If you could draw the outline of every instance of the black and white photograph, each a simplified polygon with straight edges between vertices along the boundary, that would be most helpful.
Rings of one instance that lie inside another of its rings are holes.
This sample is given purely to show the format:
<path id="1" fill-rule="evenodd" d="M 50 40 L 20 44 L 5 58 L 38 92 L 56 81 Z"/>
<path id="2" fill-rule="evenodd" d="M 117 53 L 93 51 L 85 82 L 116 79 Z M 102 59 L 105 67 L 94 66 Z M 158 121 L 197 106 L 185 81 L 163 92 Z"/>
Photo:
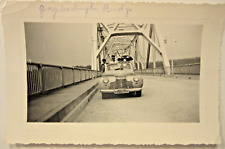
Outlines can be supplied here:
<path id="1" fill-rule="evenodd" d="M 202 25 L 170 24 L 134 23 L 56 23 L 24 22 L 25 31 L 27 62 L 27 122 L 72 122 L 76 123 L 83 122 L 138 122 L 195 123 L 200 123 L 199 104 L 199 93 L 200 81 Z"/>
<path id="2" fill-rule="evenodd" d="M 92 2 L 88 1 L 82 2 L 61 2 L 51 1 L 13 2 L 9 1 L 4 7 L 2 17 L 3 44 L 4 48 L 3 52 L 5 63 L 5 80 L 6 86 L 5 90 L 7 102 L 7 117 L 5 137 L 6 142 L 12 144 L 46 144 L 95 145 L 109 144 L 116 145 L 121 144 L 132 145 L 167 145 L 172 147 L 178 145 L 177 148 L 186 148 L 186 145 L 202 145 L 217 144 L 221 143 L 220 106 L 221 41 L 225 15 L 224 11 L 225 5 L 151 3 L 137 2 Z"/>

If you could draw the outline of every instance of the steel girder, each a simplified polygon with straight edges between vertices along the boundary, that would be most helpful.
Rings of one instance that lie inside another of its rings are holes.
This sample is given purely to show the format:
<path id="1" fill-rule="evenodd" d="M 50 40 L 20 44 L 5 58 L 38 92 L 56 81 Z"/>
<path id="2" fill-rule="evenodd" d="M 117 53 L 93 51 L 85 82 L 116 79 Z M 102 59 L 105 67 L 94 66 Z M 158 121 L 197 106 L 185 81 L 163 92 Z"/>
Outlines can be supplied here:
<path id="1" fill-rule="evenodd" d="M 107 49 L 107 55 L 105 55 L 105 57 L 109 55 L 109 53 L 113 51 L 113 47 L 114 49 L 115 50 L 128 49 L 135 40 L 136 40 L 137 36 L 141 36 L 144 37 L 149 44 L 154 47 L 154 48 L 162 58 L 163 60 L 164 68 L 166 73 L 169 74 L 170 74 L 170 66 L 168 57 L 164 46 L 162 42 L 160 45 L 159 41 L 160 39 L 159 33 L 156 32 L 156 28 L 158 30 L 154 24 L 154 26 L 156 34 L 158 41 L 154 41 L 148 36 L 144 30 L 147 26 L 148 25 L 140 24 L 142 25 L 133 24 L 127 25 L 123 23 L 122 25 L 117 23 L 118 24 L 115 23 L 107 25 L 104 25 L 102 22 L 101 24 L 104 29 L 108 34 L 104 40 L 104 41 L 100 46 L 94 56 L 97 58 L 107 44 L 112 38 L 116 37 L 120 40 L 116 40 L 116 42 L 109 45 L 110 49 Z M 117 44 L 121 47 L 120 48 L 116 48 L 115 44 Z M 125 25 L 128 29 L 129 30 L 124 29 Z M 137 52 L 140 54 L 140 53 L 138 50 Z M 133 39 L 133 40 L 131 39 L 132 37 Z M 121 37 L 120 39 L 118 38 Z M 143 58 L 141 55 L 140 56 Z"/>

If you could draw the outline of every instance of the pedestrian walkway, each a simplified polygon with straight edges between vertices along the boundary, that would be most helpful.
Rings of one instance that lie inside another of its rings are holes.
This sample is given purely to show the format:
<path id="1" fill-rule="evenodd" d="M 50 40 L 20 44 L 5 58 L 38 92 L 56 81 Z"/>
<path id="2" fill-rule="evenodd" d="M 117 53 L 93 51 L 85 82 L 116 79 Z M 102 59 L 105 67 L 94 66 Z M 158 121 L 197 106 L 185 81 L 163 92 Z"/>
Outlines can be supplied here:
<path id="1" fill-rule="evenodd" d="M 87 81 L 71 86 L 57 90 L 51 92 L 47 95 L 42 96 L 36 99 L 32 100 L 28 102 L 28 110 L 27 121 L 30 122 L 37 122 L 54 121 L 58 121 L 62 119 L 64 117 L 78 104 L 79 104 L 84 97 L 90 93 L 93 88 L 97 86 L 97 80 L 99 79 L 94 79 Z M 82 98 L 78 98 L 81 97 L 83 97 Z"/>

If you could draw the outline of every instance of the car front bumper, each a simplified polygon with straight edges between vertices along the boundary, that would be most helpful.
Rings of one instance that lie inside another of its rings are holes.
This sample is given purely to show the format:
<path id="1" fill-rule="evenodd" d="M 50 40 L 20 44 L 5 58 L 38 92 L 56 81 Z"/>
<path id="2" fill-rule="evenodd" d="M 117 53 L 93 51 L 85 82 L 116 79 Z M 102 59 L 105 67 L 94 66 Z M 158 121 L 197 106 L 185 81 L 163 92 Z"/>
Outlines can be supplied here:
<path id="1" fill-rule="evenodd" d="M 120 90 L 118 89 L 101 89 L 100 92 L 103 93 L 115 93 L 115 90 Z M 127 89 L 124 90 L 127 90 L 129 92 L 133 92 L 140 91 L 143 89 L 141 88 L 131 88 Z M 121 94 L 123 94 L 122 92 Z"/>

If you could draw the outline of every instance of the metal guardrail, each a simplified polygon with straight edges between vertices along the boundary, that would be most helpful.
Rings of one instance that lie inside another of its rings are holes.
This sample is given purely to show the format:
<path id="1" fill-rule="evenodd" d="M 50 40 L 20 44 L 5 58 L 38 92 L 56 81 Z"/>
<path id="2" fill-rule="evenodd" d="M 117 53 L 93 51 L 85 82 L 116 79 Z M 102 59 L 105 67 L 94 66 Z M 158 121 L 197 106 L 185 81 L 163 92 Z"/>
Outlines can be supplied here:
<path id="1" fill-rule="evenodd" d="M 60 66 L 36 63 L 27 63 L 27 79 L 28 95 L 33 95 L 46 92 L 47 91 L 58 88 L 67 86 L 73 84 L 83 81 L 95 78 L 101 76 L 101 72 L 100 71 L 85 69 L 69 67 Z"/>
<path id="2" fill-rule="evenodd" d="M 172 67 L 170 67 L 170 70 L 171 74 L 180 74 L 195 75 L 199 75 L 200 73 L 200 63 L 193 63 L 193 64 L 177 65 L 176 65 Z M 139 73 L 155 74 L 165 74 L 165 72 L 164 68 L 159 67 L 161 68 L 157 68 L 153 69 L 155 68 L 141 69 L 135 71 Z"/>

